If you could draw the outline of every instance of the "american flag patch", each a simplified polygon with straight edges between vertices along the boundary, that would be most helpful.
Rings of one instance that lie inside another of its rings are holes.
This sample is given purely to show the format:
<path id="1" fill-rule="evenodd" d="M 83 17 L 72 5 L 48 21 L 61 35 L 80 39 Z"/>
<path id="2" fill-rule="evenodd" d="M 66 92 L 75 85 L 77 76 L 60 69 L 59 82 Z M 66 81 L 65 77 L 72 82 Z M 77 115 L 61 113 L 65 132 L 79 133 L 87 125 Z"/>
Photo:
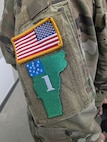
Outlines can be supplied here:
<path id="1" fill-rule="evenodd" d="M 15 50 L 16 60 L 18 64 L 23 63 L 34 58 L 38 57 L 43 55 L 54 51 L 58 49 L 62 46 L 62 39 L 57 26 L 53 18 L 51 16 L 50 18 L 46 18 L 35 25 L 26 31 L 22 33 L 17 36 L 13 37 L 11 40 Z"/>

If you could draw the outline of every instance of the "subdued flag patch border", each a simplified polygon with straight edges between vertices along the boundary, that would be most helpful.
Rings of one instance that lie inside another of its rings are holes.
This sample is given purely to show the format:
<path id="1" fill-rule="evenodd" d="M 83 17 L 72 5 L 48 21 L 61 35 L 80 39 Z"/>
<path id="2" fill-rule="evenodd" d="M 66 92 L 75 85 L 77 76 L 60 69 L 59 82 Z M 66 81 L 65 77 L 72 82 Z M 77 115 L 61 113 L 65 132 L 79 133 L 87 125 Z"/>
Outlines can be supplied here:
<path id="1" fill-rule="evenodd" d="M 11 39 L 12 44 L 15 50 L 16 62 L 19 64 L 26 62 L 30 60 L 46 54 L 54 51 L 62 47 L 63 44 L 61 36 L 58 28 L 55 21 L 52 17 L 50 17 L 42 20 L 35 25 L 30 28 L 24 32 L 16 36 Z M 45 26 L 46 24 L 46 29 L 44 31 L 44 24 Z M 48 23 L 50 28 L 48 28 L 47 22 Z M 38 36 L 36 33 L 36 30 L 38 32 Z M 43 32 L 41 27 L 43 27 Z M 46 36 L 45 38 L 43 37 L 44 35 Z M 39 32 L 37 30 L 40 29 Z M 49 32 L 47 31 L 50 30 Z M 53 32 L 52 34 L 50 33 Z M 39 43 L 38 41 L 39 38 Z M 40 37 L 42 36 L 42 38 Z M 41 33 L 41 36 L 40 35 Z"/>

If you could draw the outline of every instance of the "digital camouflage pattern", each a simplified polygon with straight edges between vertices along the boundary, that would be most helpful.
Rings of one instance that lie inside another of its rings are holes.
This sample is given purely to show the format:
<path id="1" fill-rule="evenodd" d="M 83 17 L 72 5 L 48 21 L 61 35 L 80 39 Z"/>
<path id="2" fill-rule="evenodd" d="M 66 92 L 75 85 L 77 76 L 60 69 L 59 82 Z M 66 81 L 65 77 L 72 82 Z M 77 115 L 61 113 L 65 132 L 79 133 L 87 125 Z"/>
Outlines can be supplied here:
<path id="1" fill-rule="evenodd" d="M 7 63 L 18 66 L 17 67 L 21 81 L 25 91 L 28 104 L 28 113 L 31 130 L 36 142 L 101 142 L 103 141 L 100 138 L 100 128 L 94 119 L 96 115 L 97 111 L 95 105 L 94 100 L 96 100 L 96 106 L 99 108 L 107 94 L 107 30 L 107 4 L 106 0 L 42 0 L 37 1 L 33 0 L 29 1 L 30 0 L 5 0 L 5 5 L 1 24 L 0 33 L 0 44 L 5 58 Z M 38 108 L 40 108 L 42 113 L 44 111 L 40 102 L 36 101 L 34 98 L 31 88 L 32 84 L 25 74 L 26 72 L 23 64 L 21 65 L 16 65 L 14 51 L 11 44 L 10 39 L 14 36 L 24 31 L 35 23 L 36 23 L 45 17 L 53 15 L 59 27 L 64 43 L 64 47 L 63 47 L 67 54 L 68 65 L 71 82 L 69 81 L 68 71 L 65 78 L 62 77 L 62 83 L 66 82 L 67 86 L 63 86 L 63 95 L 67 93 L 66 88 L 75 90 L 76 94 L 70 93 L 67 94 L 71 102 L 67 100 L 66 95 L 62 98 L 63 107 L 67 109 L 63 110 L 65 114 L 69 115 L 69 117 L 64 116 L 50 120 L 46 118 L 45 114 L 40 115 L 36 107 L 35 110 L 35 104 L 38 103 Z M 40 127 L 37 118 L 43 119 L 46 123 L 45 125 L 42 120 Z M 84 93 L 83 85 L 84 85 L 87 93 Z M 27 83 L 24 81 L 27 77 Z M 65 100 L 70 102 L 66 104 Z M 70 97 L 68 94 L 71 94 Z"/>

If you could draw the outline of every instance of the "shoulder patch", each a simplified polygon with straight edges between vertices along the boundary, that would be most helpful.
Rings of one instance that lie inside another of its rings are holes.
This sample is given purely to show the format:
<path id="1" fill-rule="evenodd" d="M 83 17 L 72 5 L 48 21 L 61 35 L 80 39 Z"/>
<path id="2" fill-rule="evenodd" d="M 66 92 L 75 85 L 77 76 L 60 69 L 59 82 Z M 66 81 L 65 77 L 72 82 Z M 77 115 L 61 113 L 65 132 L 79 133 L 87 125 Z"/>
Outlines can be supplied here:
<path id="1" fill-rule="evenodd" d="M 28 73 L 33 80 L 33 83 L 34 89 L 37 94 L 39 99 L 41 99 L 44 105 L 46 111 L 48 115 L 48 118 L 50 118 L 61 115 L 63 114 L 62 110 L 62 106 L 60 96 L 60 88 L 61 84 L 60 73 L 65 69 L 67 65 L 67 61 L 63 58 L 65 58 L 65 53 L 62 49 L 61 51 L 51 55 L 46 56 L 42 58 L 33 61 L 26 64 L 26 67 L 28 71 Z"/>
<path id="2" fill-rule="evenodd" d="M 16 56 L 16 60 L 19 64 L 27 61 L 40 56 L 54 51 L 58 49 L 62 46 L 62 39 L 59 32 L 58 28 L 53 18 L 49 17 L 51 18 L 46 18 L 35 25 L 26 31 L 17 36 L 16 36 L 11 40 L 15 50 Z"/>

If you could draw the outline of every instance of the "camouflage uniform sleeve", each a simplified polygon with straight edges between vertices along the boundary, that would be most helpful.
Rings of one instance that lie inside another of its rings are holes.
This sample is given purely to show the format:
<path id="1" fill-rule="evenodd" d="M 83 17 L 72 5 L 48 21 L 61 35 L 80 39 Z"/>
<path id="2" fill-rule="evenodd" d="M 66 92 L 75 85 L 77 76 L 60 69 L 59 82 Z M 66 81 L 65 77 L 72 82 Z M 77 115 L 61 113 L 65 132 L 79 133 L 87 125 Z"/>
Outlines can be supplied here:
<path id="1" fill-rule="evenodd" d="M 99 53 L 99 58 L 97 68 L 95 82 L 96 92 L 97 90 L 96 103 L 97 107 L 100 107 L 103 102 L 104 99 L 107 95 L 107 2 L 105 1 L 96 0 L 96 6 L 95 4 L 96 10 L 96 22 L 95 20 L 96 32 L 98 41 Z"/>
<path id="2" fill-rule="evenodd" d="M 4 0 L 4 8 L 2 18 L 0 25 L 0 46 L 1 48 L 6 61 L 8 63 L 15 67 L 15 56 L 13 48 L 11 44 L 11 40 L 10 42 L 11 37 L 15 36 L 14 35 L 15 23 L 14 12 L 13 8 L 14 10 L 14 0 Z"/>

